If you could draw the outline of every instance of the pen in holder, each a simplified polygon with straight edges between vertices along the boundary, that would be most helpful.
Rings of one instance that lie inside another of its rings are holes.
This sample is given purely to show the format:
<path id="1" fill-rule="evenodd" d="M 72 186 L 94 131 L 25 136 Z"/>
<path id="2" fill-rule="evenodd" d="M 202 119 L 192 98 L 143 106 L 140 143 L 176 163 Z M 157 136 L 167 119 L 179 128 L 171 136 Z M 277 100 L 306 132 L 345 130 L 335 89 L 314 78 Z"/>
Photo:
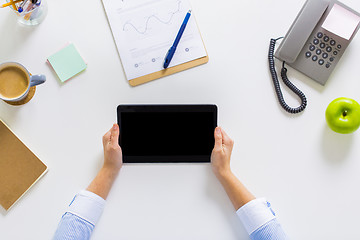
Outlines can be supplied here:
<path id="1" fill-rule="evenodd" d="M 40 24 L 44 19 L 47 13 L 47 5 L 46 0 L 26 0 L 10 5 L 11 10 L 16 14 L 18 22 L 25 25 L 32 26 Z M 5 0 L 9 3 L 12 2 L 9 0 Z"/>

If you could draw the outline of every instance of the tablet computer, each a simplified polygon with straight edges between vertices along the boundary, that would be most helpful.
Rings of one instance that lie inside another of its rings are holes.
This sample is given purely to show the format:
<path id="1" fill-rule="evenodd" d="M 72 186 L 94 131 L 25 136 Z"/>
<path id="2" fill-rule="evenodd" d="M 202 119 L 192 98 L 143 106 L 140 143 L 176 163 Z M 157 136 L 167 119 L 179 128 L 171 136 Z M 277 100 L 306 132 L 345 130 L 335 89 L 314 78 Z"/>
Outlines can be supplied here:
<path id="1" fill-rule="evenodd" d="M 214 131 L 217 125 L 217 109 L 216 105 L 118 105 L 117 112 L 118 124 L 120 128 L 119 144 L 122 149 L 124 163 L 173 163 L 196 162 L 210 162 L 210 157 L 214 144 Z"/>

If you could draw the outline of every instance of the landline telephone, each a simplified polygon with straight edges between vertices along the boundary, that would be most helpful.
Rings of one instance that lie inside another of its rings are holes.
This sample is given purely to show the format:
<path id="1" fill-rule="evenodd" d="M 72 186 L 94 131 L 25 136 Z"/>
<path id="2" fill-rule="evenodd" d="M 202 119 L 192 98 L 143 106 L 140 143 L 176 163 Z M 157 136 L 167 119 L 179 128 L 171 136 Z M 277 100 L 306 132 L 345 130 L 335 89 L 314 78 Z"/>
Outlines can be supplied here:
<path id="1" fill-rule="evenodd" d="M 279 102 L 284 109 L 290 113 L 297 113 L 303 111 L 307 104 L 306 96 L 294 85 L 288 80 L 285 65 L 286 64 L 301 72 L 322 85 L 324 85 L 359 28 L 360 14 L 357 12 L 336 0 L 307 0 L 285 36 L 277 39 L 271 39 L 270 44 L 268 57 L 270 70 Z M 281 76 L 285 84 L 295 93 L 301 98 L 301 104 L 298 108 L 293 108 L 287 105 L 284 100 L 282 95 L 275 68 L 274 53 L 276 40 L 283 39 L 276 51 L 275 57 L 283 62 L 281 72 Z"/>

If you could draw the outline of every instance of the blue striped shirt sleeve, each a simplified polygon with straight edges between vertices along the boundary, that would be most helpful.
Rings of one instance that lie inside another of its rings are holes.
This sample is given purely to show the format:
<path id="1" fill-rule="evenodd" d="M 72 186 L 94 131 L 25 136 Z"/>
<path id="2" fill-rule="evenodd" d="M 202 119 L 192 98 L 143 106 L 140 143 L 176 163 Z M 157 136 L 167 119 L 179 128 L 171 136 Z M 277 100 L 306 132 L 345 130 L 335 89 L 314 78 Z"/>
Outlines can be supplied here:
<path id="1" fill-rule="evenodd" d="M 57 229 L 53 238 L 55 240 L 84 240 L 89 239 L 92 233 L 94 228 L 100 217 L 104 208 L 105 200 L 93 193 L 88 191 L 82 191 L 75 196 L 73 200 L 70 204 L 68 209 L 61 219 Z"/>
<path id="2" fill-rule="evenodd" d="M 249 235 L 252 240 L 288 240 L 287 236 L 283 230 L 274 212 L 271 207 L 270 203 L 266 201 L 263 197 L 259 199 L 256 199 L 249 202 L 237 210 L 237 214 L 244 226 Z"/>
<path id="3" fill-rule="evenodd" d="M 250 238 L 253 240 L 269 240 L 267 239 L 276 240 L 283 240 L 288 239 L 281 226 L 278 220 L 276 218 L 268 222 L 256 230 L 251 234 L 250 233 Z"/>
<path id="4" fill-rule="evenodd" d="M 90 237 L 94 228 L 94 225 L 74 214 L 66 212 L 63 216 L 60 222 L 53 239 L 56 240 L 85 240 L 90 239 Z"/>

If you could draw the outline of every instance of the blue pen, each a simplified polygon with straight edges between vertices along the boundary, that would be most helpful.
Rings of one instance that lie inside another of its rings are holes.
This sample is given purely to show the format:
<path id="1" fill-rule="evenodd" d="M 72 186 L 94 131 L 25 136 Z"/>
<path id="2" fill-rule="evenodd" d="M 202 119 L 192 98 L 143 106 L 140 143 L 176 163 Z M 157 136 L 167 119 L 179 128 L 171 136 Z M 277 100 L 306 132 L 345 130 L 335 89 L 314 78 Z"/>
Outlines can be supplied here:
<path id="1" fill-rule="evenodd" d="M 29 1 L 30 0 L 24 0 L 18 9 L 18 12 L 21 13 L 26 9 L 27 9 L 28 9 L 27 11 L 31 10 L 35 7 L 35 3 L 37 5 L 38 0 L 31 0 L 30 2 L 32 2 L 28 5 L 27 5 L 26 4 L 29 2 Z M 26 6 L 26 8 L 24 7 L 25 5 L 26 5 Z"/>
<path id="2" fill-rule="evenodd" d="M 184 31 L 188 21 L 191 15 L 191 10 L 189 10 L 186 15 L 184 20 L 177 35 L 175 40 L 173 44 L 167 53 L 167 54 L 164 61 L 163 67 L 166 69 L 169 65 L 172 58 L 176 50 L 178 44 Z"/>
<path id="3" fill-rule="evenodd" d="M 25 4 L 29 1 L 28 0 L 24 0 L 20 5 L 18 9 L 19 14 L 20 13 L 23 12 Z"/>

